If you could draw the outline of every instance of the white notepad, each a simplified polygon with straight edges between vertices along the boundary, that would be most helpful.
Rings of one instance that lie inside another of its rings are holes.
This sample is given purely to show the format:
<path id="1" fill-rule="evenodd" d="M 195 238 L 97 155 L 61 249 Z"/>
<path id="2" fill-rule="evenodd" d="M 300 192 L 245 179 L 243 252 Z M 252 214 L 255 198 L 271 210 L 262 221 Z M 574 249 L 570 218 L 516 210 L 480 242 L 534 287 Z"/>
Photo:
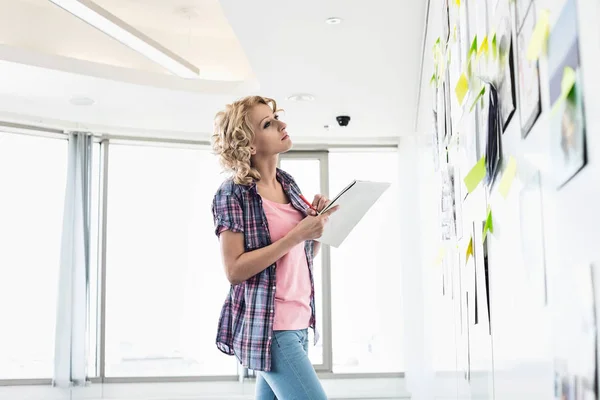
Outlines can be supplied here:
<path id="1" fill-rule="evenodd" d="M 356 180 L 341 191 L 321 213 L 325 212 L 331 207 L 339 205 L 339 209 L 331 215 L 324 229 L 323 235 L 317 240 L 322 243 L 327 244 L 336 248 L 340 246 L 347 236 L 384 192 L 389 188 L 390 183 L 363 181 Z"/>

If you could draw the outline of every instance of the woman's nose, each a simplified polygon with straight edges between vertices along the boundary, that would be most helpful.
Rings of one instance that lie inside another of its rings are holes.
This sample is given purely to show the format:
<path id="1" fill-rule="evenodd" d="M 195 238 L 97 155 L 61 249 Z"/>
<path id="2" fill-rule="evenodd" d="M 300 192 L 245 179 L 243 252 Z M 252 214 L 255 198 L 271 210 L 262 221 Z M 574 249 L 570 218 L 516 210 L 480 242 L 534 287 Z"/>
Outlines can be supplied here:
<path id="1" fill-rule="evenodd" d="M 280 131 L 285 129 L 287 126 L 287 124 L 286 123 L 282 121 L 278 121 L 279 125 L 279 129 Z"/>

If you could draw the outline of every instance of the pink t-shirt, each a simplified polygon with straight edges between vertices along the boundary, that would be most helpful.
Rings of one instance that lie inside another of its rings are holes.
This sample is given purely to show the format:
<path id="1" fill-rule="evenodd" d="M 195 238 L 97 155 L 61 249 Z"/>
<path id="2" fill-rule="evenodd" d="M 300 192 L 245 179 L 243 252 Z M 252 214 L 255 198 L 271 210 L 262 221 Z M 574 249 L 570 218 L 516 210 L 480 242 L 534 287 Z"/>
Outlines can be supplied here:
<path id="1" fill-rule="evenodd" d="M 311 316 L 310 300 L 311 296 L 311 285 L 307 260 L 304 248 L 304 241 L 294 247 L 276 262 L 276 278 L 274 330 L 293 330 L 304 329 L 308 327 Z M 303 215 L 290 204 L 282 204 L 267 200 L 263 197 L 263 206 L 268 224 L 271 241 L 274 242 L 282 238 L 303 219 Z"/>

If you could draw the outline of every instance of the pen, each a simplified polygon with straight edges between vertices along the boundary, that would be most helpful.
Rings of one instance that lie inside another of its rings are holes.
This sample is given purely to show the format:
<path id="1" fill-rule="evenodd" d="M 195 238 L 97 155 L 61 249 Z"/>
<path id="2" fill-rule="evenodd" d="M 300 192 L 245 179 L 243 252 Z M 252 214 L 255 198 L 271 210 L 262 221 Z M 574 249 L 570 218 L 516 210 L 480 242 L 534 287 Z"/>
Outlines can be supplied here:
<path id="1" fill-rule="evenodd" d="M 318 213 L 318 212 L 306 198 L 301 194 L 300 193 L 300 198 L 313 210 Z"/>

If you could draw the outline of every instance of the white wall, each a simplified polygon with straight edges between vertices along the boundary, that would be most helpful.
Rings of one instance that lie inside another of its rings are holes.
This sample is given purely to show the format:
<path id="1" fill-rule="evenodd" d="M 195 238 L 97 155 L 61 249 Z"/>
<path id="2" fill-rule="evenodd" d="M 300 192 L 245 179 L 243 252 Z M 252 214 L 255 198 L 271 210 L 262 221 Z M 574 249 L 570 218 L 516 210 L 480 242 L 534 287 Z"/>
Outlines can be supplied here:
<path id="1" fill-rule="evenodd" d="M 438 365 L 437 396 L 441 398 L 465 398 L 529 400 L 554 398 L 552 333 L 550 329 L 552 304 L 546 307 L 540 304 L 531 288 L 521 254 L 519 199 L 520 179 L 535 167 L 541 171 L 546 268 L 549 279 L 548 286 L 552 291 L 560 273 L 599 260 L 600 216 L 597 206 L 600 193 L 600 138 L 597 134 L 600 127 L 600 97 L 597 93 L 600 81 L 596 71 L 600 55 L 599 39 L 600 35 L 600 3 L 590 0 L 578 0 L 580 50 L 584 85 L 584 103 L 587 127 L 587 148 L 588 162 L 584 169 L 558 191 L 552 181 L 549 124 L 548 73 L 545 59 L 540 62 L 540 81 L 543 113 L 526 139 L 521 139 L 518 109 L 502 138 L 504 157 L 516 156 L 519 172 L 508 199 L 501 198 L 496 191 L 488 200 L 494 214 L 494 235 L 489 239 L 492 336 L 472 330 L 472 360 L 476 368 L 470 384 L 464 380 L 462 372 L 451 368 L 457 361 L 453 307 L 447 298 L 442 298 L 435 279 L 442 273 L 426 261 L 434 259 L 438 244 L 436 228 L 430 217 L 437 214 L 436 173 L 421 171 L 421 194 L 421 210 L 423 245 L 423 267 L 435 270 L 430 286 L 434 291 L 429 299 L 433 305 L 432 315 L 436 318 L 433 338 L 430 345 L 433 350 L 433 366 Z M 432 90 L 428 82 L 433 70 L 431 48 L 439 34 L 441 2 L 431 2 L 429 25 L 419 111 L 418 131 L 427 137 L 431 135 Z M 550 21 L 552 26 L 564 4 L 564 0 L 536 0 L 536 12 L 546 7 L 551 13 Z M 484 196 L 474 197 L 464 208 L 481 208 L 475 201 L 485 202 Z M 429 158 L 431 153 L 422 156 Z"/>

